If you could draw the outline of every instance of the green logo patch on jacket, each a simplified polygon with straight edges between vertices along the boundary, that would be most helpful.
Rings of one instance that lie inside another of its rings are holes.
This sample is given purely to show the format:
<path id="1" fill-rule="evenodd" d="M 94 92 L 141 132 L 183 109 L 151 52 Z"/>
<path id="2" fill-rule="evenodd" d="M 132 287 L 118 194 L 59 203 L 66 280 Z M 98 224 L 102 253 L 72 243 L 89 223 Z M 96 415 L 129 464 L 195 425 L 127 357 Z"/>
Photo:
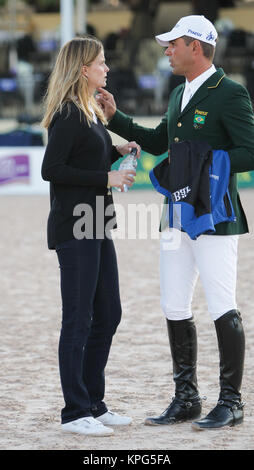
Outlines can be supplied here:
<path id="1" fill-rule="evenodd" d="M 197 109 L 195 109 L 195 112 L 193 124 L 196 129 L 198 129 L 202 127 L 205 123 L 206 117 L 208 113 L 209 112 L 203 111 L 201 111 Z"/>
<path id="2" fill-rule="evenodd" d="M 194 123 L 203 124 L 205 123 L 205 116 L 201 116 L 197 114 L 194 116 Z"/>

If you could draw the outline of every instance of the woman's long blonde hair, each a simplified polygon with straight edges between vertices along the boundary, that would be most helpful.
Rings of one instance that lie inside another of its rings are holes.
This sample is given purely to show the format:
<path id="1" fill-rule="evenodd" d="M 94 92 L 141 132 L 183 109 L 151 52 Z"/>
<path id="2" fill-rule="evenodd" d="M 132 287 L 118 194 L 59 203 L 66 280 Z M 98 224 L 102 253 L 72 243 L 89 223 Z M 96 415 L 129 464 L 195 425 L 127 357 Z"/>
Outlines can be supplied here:
<path id="1" fill-rule="evenodd" d="M 103 44 L 97 38 L 91 36 L 75 37 L 64 45 L 59 52 L 54 68 L 51 74 L 48 87 L 44 99 L 45 113 L 41 123 L 43 127 L 48 128 L 55 113 L 62 110 L 64 104 L 72 102 L 85 114 L 89 126 L 93 119 L 92 113 L 89 107 L 89 102 L 92 106 L 94 111 L 98 118 L 105 124 L 107 123 L 104 113 L 97 103 L 94 97 L 89 95 L 87 80 L 82 73 L 82 66 L 89 66 L 103 49 Z"/>

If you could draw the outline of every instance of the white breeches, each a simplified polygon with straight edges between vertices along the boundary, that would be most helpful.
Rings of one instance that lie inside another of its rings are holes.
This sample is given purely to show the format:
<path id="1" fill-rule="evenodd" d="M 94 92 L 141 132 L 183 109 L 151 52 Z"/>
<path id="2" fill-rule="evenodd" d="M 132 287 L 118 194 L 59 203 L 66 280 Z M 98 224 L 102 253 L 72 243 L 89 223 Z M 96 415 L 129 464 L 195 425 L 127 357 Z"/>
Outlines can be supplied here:
<path id="1" fill-rule="evenodd" d="M 191 303 L 197 279 L 199 274 L 203 286 L 207 302 L 209 312 L 213 321 L 214 321 L 230 310 L 237 308 L 236 297 L 237 259 L 238 235 L 227 236 L 213 235 L 202 235 L 196 240 L 191 240 L 189 236 L 184 232 L 173 229 L 162 232 L 160 243 L 160 272 L 161 306 L 166 317 L 170 320 L 182 320 L 192 317 Z"/>

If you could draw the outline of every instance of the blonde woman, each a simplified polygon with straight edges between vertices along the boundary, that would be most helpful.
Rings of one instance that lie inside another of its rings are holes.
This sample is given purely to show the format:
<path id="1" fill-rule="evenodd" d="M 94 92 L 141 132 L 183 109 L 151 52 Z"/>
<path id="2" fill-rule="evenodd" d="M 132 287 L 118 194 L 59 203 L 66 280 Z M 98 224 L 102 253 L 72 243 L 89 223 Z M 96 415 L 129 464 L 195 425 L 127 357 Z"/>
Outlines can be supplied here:
<path id="1" fill-rule="evenodd" d="M 106 120 L 102 110 L 97 104 L 94 95 L 97 89 L 106 85 L 107 73 L 109 69 L 105 63 L 104 50 L 101 42 L 94 37 L 75 37 L 61 48 L 53 70 L 46 95 L 45 115 L 42 123 L 48 130 L 48 141 L 42 166 L 42 178 L 50 183 L 50 200 L 51 206 L 48 222 L 48 248 L 56 250 L 61 271 L 62 325 L 59 343 L 59 363 L 61 382 L 65 404 L 61 414 L 61 425 L 63 430 L 88 435 L 106 436 L 113 434 L 113 429 L 109 426 L 130 424 L 132 419 L 109 411 L 103 400 L 105 388 L 104 370 L 106 365 L 113 336 L 121 319 L 121 307 L 116 256 L 113 241 L 109 235 L 109 229 L 115 226 L 111 186 L 122 188 L 124 184 L 132 185 L 135 172 L 125 171 L 111 171 L 111 164 L 128 151 L 129 147 L 136 147 L 140 156 L 140 148 L 134 141 L 122 146 L 114 147 L 109 134 L 105 128 Z"/>

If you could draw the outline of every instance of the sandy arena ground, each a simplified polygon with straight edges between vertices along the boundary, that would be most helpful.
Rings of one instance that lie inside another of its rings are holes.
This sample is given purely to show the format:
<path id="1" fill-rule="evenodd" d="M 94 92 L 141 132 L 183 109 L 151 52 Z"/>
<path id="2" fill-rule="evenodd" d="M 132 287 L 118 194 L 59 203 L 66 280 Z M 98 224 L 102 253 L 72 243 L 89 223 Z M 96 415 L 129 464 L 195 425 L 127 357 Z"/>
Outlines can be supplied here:
<path id="1" fill-rule="evenodd" d="M 1 300 L 0 309 L 1 352 L 0 448 L 4 450 L 116 450 L 121 449 L 144 450 L 209 450 L 254 449 L 254 394 L 253 361 L 254 339 L 253 290 L 254 255 L 253 242 L 254 231 L 253 190 L 241 190 L 242 200 L 249 220 L 250 234 L 241 237 L 239 248 L 238 304 L 243 316 L 246 334 L 246 361 L 242 392 L 246 402 L 244 423 L 240 426 L 221 430 L 198 432 L 192 430 L 189 422 L 170 427 L 154 427 L 144 426 L 143 421 L 146 416 L 160 413 L 165 409 L 174 393 L 172 381 L 170 355 L 164 320 L 159 301 L 159 239 L 115 240 L 118 257 L 123 314 L 122 320 L 114 340 L 106 372 L 106 400 L 109 407 L 117 412 L 133 416 L 134 422 L 127 428 L 116 429 L 114 436 L 100 438 L 88 437 L 62 433 L 60 426 L 60 410 L 63 404 L 58 371 L 57 353 L 61 314 L 59 283 L 59 271 L 55 253 L 46 248 L 46 225 L 49 203 L 47 196 L 1 196 L 0 212 L 1 224 L 0 250 L 1 270 L 0 296 Z M 199 338 L 198 376 L 201 396 L 207 396 L 203 409 L 204 415 L 216 404 L 218 394 L 218 356 L 214 327 L 208 313 L 201 285 L 198 283 L 193 303 Z M 115 202 L 123 204 L 132 203 L 161 204 L 163 198 L 153 191 L 132 191 L 128 194 L 115 194 Z"/>

